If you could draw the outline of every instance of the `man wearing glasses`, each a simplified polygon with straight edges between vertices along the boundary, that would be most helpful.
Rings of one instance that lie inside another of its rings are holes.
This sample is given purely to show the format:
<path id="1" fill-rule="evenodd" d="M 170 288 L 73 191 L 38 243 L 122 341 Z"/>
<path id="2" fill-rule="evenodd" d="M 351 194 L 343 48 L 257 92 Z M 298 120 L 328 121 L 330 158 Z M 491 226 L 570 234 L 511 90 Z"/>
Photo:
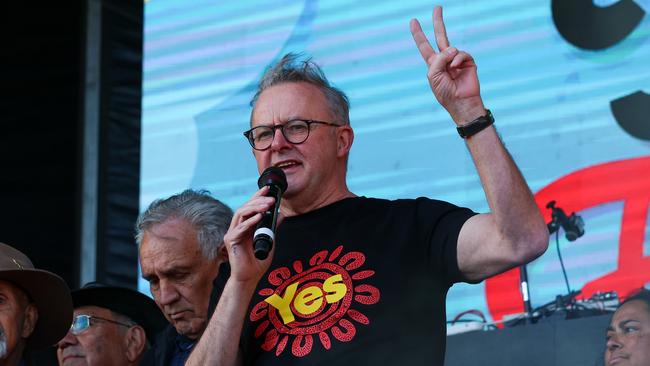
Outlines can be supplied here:
<path id="1" fill-rule="evenodd" d="M 152 299 L 136 291 L 127 288 L 103 286 L 97 283 L 90 283 L 82 288 L 71 292 L 74 306 L 74 316 L 72 325 L 64 338 L 58 342 L 57 357 L 60 366 L 82 365 L 91 366 L 134 366 L 139 365 L 143 355 L 154 337 L 167 323 L 164 317 Z"/>
<path id="2" fill-rule="evenodd" d="M 269 188 L 262 188 L 236 212 L 224 240 L 232 272 L 206 331 L 188 360 L 187 365 L 378 365 L 443 365 L 445 345 L 445 296 L 450 286 L 457 282 L 476 282 L 529 261 L 544 252 L 548 243 L 548 231 L 526 183 L 496 133 L 491 113 L 485 108 L 480 95 L 476 67 L 470 54 L 449 46 L 440 8 L 435 8 L 433 17 L 437 50 L 430 45 L 416 20 L 411 21 L 411 31 L 419 51 L 428 66 L 428 81 L 437 100 L 448 111 L 475 161 L 492 213 L 480 214 L 440 201 L 426 198 L 390 201 L 357 196 L 348 189 L 346 181 L 347 161 L 354 137 L 348 114 L 347 96 L 330 85 L 319 68 L 308 60 L 300 63 L 294 55 L 287 55 L 265 73 L 252 102 L 251 129 L 245 133 L 252 147 L 259 173 L 272 166 L 283 169 L 288 185 L 279 210 L 284 218 L 276 233 L 276 242 L 268 259 L 260 261 L 254 257 L 251 237 L 264 212 L 272 207 L 274 199 L 265 196 Z"/>

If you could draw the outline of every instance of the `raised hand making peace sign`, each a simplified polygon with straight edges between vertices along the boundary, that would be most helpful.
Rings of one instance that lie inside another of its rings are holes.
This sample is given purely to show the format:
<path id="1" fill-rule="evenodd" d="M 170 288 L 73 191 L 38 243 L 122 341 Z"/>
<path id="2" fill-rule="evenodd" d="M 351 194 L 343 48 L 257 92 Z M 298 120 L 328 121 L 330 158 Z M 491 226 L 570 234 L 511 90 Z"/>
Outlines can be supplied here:
<path id="1" fill-rule="evenodd" d="M 450 113 L 456 124 L 461 125 L 471 121 L 477 117 L 485 114 L 485 109 L 482 103 L 476 65 L 471 55 L 466 52 L 450 47 L 442 15 L 442 7 L 436 6 L 433 12 L 433 25 L 438 52 L 434 49 L 424 33 L 419 22 L 415 19 L 410 20 L 410 29 L 414 40 L 422 57 L 428 65 L 427 77 L 432 91 L 441 105 Z"/>

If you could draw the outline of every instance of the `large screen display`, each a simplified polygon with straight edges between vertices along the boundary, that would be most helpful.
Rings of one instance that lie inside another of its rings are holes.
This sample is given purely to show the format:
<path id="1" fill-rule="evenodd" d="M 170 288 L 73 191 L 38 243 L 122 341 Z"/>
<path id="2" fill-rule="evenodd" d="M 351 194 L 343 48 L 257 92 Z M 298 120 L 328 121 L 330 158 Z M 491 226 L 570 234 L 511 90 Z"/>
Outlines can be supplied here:
<path id="1" fill-rule="evenodd" d="M 334 85 L 346 92 L 351 102 L 351 122 L 356 135 L 348 167 L 348 187 L 358 195 L 391 199 L 423 196 L 445 200 L 485 213 L 489 208 L 471 158 L 447 113 L 435 100 L 426 81 L 426 68 L 409 33 L 409 19 L 418 18 L 431 38 L 431 1 L 270 0 L 212 1 L 151 0 L 145 4 L 145 25 L 141 184 L 141 209 L 157 198 L 166 197 L 189 187 L 207 189 L 235 210 L 255 192 L 258 175 L 251 149 L 241 133 L 249 127 L 250 101 L 263 70 L 290 51 L 312 55 Z M 587 298 L 599 291 L 617 291 L 621 296 L 650 282 L 650 222 L 648 218 L 650 184 L 650 1 L 515 0 L 474 1 L 441 1 L 451 44 L 472 54 L 477 62 L 483 100 L 495 115 L 497 129 L 530 186 L 547 221 L 551 221 L 551 210 L 545 207 L 551 199 L 568 214 L 575 211 L 584 221 L 585 235 L 569 242 L 560 228 L 559 244 L 570 286 Z M 455 284 L 448 294 L 447 319 L 466 310 L 477 309 L 493 322 L 523 310 L 518 268 L 477 285 Z M 533 307 L 542 305 L 567 292 L 553 235 L 548 252 L 527 266 Z"/>

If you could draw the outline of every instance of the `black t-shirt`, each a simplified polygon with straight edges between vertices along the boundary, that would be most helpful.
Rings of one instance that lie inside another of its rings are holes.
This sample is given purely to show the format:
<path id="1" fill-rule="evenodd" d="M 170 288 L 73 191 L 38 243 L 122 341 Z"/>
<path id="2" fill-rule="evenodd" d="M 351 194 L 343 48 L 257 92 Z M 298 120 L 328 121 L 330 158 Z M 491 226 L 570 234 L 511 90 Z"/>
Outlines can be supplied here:
<path id="1" fill-rule="evenodd" d="M 445 202 L 423 198 L 392 201 L 360 197 L 345 199 L 306 214 L 285 219 L 276 235 L 276 252 L 268 273 L 263 276 L 251 303 L 242 336 L 242 351 L 246 365 L 443 365 L 445 346 L 445 298 L 450 285 L 464 279 L 458 268 L 456 253 L 457 238 L 463 223 L 475 213 Z"/>

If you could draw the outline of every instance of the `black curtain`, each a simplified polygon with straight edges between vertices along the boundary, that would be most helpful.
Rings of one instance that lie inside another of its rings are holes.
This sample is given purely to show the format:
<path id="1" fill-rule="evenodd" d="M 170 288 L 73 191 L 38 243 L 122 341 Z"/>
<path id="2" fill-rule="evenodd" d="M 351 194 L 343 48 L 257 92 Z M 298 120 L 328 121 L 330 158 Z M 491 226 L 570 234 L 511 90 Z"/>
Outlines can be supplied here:
<path id="1" fill-rule="evenodd" d="M 102 8 L 101 87 L 99 181 L 97 279 L 104 283 L 136 288 L 137 284 L 137 249 L 134 239 L 134 224 L 139 211 L 141 89 L 142 79 L 143 5 L 141 1 L 122 2 L 114 1 L 103 1 Z"/>

